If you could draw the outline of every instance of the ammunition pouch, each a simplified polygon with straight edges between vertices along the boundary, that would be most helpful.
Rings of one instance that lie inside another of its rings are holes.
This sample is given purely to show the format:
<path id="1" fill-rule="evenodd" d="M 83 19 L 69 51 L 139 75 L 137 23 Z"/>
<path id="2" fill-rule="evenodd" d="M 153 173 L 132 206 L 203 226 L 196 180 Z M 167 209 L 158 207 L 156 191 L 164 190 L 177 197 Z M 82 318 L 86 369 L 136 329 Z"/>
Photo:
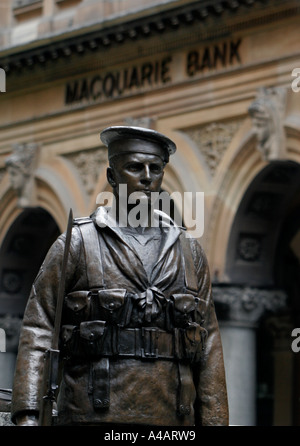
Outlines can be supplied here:
<path id="1" fill-rule="evenodd" d="M 196 323 L 192 321 L 183 331 L 183 336 L 184 338 L 183 343 L 185 351 L 184 354 L 186 358 L 192 362 L 196 362 L 200 359 L 201 353 L 204 349 L 205 343 L 207 336 L 207 330 Z"/>
<path id="2" fill-rule="evenodd" d="M 65 315 L 69 323 L 62 326 L 61 336 L 63 353 L 68 358 L 118 356 L 122 357 L 174 359 L 193 361 L 198 360 L 205 343 L 206 331 L 199 323 L 199 309 L 200 299 L 191 294 L 174 294 L 167 300 L 161 291 L 154 287 L 140 294 L 130 294 L 124 289 L 104 289 L 88 291 L 76 291 L 68 294 L 65 299 Z M 126 328 L 129 324 L 133 306 L 137 306 L 139 311 L 143 308 L 148 314 L 147 322 L 151 322 L 151 316 L 157 313 L 158 308 L 163 308 L 166 313 L 166 331 L 156 327 L 150 327 Z"/>
<path id="3" fill-rule="evenodd" d="M 190 323 L 195 321 L 197 319 L 196 315 L 197 307 L 200 299 L 191 294 L 173 294 L 170 299 L 170 304 L 169 302 L 170 310 L 169 310 L 171 314 L 170 318 L 174 327 L 178 327 L 183 328 L 187 327 Z"/>
<path id="4" fill-rule="evenodd" d="M 82 320 L 88 320 L 90 315 L 91 309 L 91 293 L 88 291 L 76 291 L 68 294 L 65 298 L 65 304 L 64 309 L 65 313 L 65 317 L 70 323 L 75 325 L 79 324 Z"/>
<path id="5" fill-rule="evenodd" d="M 82 322 L 89 320 L 103 320 L 110 324 L 118 324 L 123 325 L 127 324 L 130 317 L 130 300 L 126 290 L 124 289 L 98 289 L 100 290 L 84 291 L 77 291 L 69 293 L 65 298 L 64 317 L 71 324 L 78 325 Z"/>
<path id="6" fill-rule="evenodd" d="M 127 293 L 125 289 L 112 289 L 110 290 L 99 290 L 95 292 L 94 291 L 95 295 L 98 299 L 99 307 L 99 318 L 104 320 L 113 325 L 118 324 L 125 324 L 127 319 L 126 316 L 123 321 L 125 305 L 130 300 L 127 297 Z"/>

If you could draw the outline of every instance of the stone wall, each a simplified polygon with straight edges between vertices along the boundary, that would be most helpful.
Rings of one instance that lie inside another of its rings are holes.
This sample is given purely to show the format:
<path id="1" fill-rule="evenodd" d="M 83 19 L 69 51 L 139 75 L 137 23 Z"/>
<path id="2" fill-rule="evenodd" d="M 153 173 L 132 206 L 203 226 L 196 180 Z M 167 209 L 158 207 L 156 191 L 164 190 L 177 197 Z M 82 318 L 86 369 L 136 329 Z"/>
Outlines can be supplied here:
<path id="1" fill-rule="evenodd" d="M 0 426 L 13 426 L 15 425 L 11 422 L 10 413 L 10 412 L 0 412 Z"/>

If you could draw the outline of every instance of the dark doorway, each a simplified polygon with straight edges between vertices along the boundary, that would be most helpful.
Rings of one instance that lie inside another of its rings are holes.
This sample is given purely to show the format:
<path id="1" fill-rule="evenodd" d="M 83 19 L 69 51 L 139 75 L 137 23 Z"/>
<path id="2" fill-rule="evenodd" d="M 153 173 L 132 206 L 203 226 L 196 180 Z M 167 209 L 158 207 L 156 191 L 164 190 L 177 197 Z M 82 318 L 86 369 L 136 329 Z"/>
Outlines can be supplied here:
<path id="1" fill-rule="evenodd" d="M 55 221 L 49 213 L 41 208 L 34 208 L 24 210 L 15 221 L 10 228 L 4 240 L 0 249 L 0 315 L 12 315 L 22 317 L 25 309 L 31 286 L 49 248 L 60 233 L 59 229 Z"/>
<path id="2" fill-rule="evenodd" d="M 292 328 L 300 328 L 300 187 L 298 192 L 290 206 L 286 217 L 283 223 L 278 243 L 275 261 L 275 278 L 277 286 L 280 287 L 286 291 L 288 300 L 288 305 L 290 312 L 289 316 Z M 291 411 L 293 417 L 292 424 L 296 426 L 300 426 L 300 384 L 299 380 L 300 368 L 300 352 L 294 352 L 292 356 L 292 367 L 293 373 L 292 390 L 293 398 Z"/>

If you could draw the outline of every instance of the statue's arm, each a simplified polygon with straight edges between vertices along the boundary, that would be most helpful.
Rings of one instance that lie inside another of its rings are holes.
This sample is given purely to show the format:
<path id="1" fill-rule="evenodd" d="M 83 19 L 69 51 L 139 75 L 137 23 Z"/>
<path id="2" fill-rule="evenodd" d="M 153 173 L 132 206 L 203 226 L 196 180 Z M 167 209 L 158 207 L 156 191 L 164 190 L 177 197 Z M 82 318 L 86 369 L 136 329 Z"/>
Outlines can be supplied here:
<path id="1" fill-rule="evenodd" d="M 220 334 L 213 301 L 209 269 L 208 263 L 204 252 L 200 245 L 194 240 L 193 252 L 195 253 L 195 258 L 198 278 L 199 294 L 201 301 L 203 313 L 203 325 L 207 332 L 207 337 L 204 350 L 200 360 L 194 367 L 194 376 L 197 393 L 197 397 L 195 409 L 195 419 L 196 425 L 228 425 L 228 406 L 224 364 L 222 347 Z"/>
<path id="2" fill-rule="evenodd" d="M 61 269 L 64 248 L 65 236 L 61 235 L 54 243 L 50 249 L 41 267 L 33 284 L 25 311 L 20 336 L 13 388 L 11 414 L 12 420 L 15 424 L 22 425 L 35 425 L 39 413 L 40 397 L 40 392 L 43 376 L 44 352 L 51 347 L 55 315 L 56 302 L 58 291 Z M 74 253 L 77 240 L 72 233 L 71 254 L 69 257 L 66 281 L 67 287 L 71 286 L 76 268 L 75 253 Z"/>

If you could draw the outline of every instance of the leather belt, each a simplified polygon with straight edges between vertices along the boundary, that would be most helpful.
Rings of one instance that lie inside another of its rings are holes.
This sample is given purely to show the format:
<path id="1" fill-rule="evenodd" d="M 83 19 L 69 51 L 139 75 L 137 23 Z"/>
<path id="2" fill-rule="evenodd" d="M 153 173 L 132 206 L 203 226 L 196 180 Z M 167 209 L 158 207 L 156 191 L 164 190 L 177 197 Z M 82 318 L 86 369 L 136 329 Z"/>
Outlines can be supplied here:
<path id="1" fill-rule="evenodd" d="M 174 349 L 173 334 L 152 327 L 150 328 L 145 327 L 139 328 L 128 328 L 110 327 L 111 336 L 107 335 L 102 347 L 102 355 L 106 355 L 110 356 L 115 354 L 122 357 L 131 357 L 149 359 L 174 359 L 176 356 Z"/>
<path id="2" fill-rule="evenodd" d="M 196 342 L 192 348 L 190 342 L 186 342 L 186 329 L 176 328 L 171 333 L 155 327 L 127 328 L 123 328 L 118 326 L 105 326 L 105 322 L 101 321 L 94 321 L 80 324 L 80 328 L 73 326 L 64 326 L 62 335 L 63 349 L 66 356 L 70 358 L 91 357 L 110 357 L 115 356 L 127 358 L 160 359 L 172 360 L 176 359 L 193 361 L 195 353 L 203 347 L 203 341 L 201 338 Z"/>

